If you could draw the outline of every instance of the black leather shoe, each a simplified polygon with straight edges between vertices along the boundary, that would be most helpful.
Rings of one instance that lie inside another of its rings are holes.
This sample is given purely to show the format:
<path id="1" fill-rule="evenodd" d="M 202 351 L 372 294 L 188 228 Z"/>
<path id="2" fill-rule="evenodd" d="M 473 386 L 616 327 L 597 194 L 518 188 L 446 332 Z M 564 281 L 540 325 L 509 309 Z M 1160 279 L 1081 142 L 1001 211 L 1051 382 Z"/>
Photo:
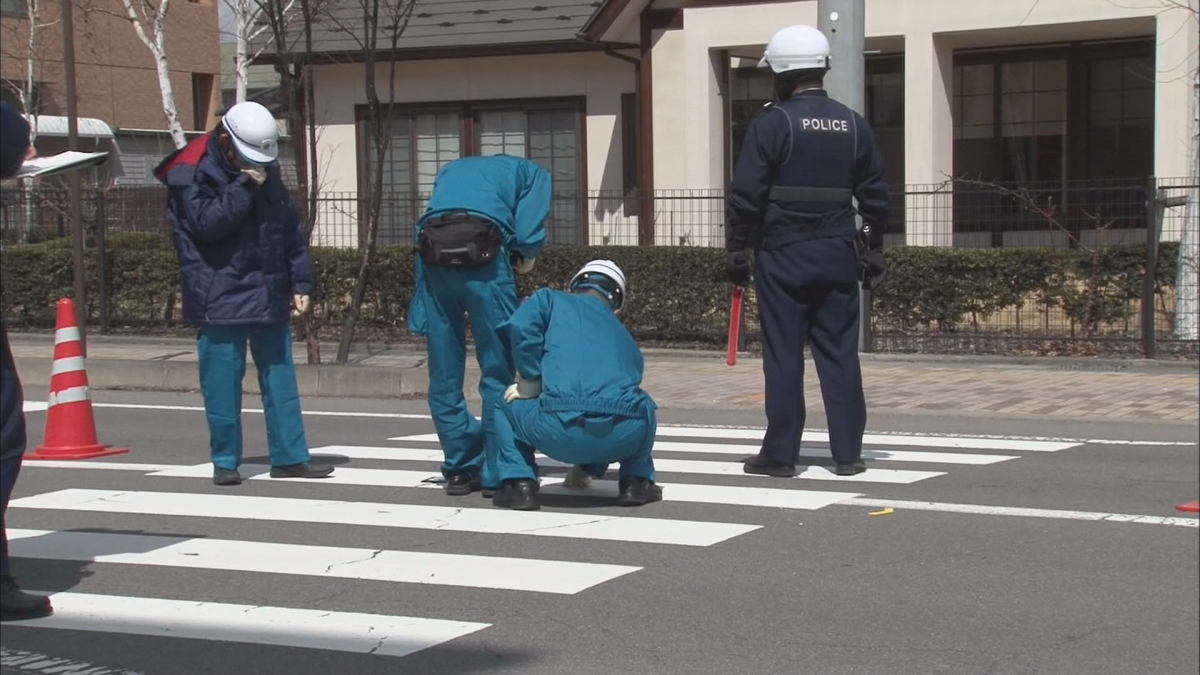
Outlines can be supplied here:
<path id="1" fill-rule="evenodd" d="M 851 476 L 859 474 L 866 470 L 865 460 L 859 459 L 852 462 L 846 463 L 837 463 L 835 467 L 835 474 L 839 476 Z"/>
<path id="2" fill-rule="evenodd" d="M 627 476 L 619 479 L 619 495 L 617 504 L 624 507 L 639 506 L 649 503 L 661 501 L 663 493 L 662 488 L 654 482 L 642 477 L 631 477 Z"/>
<path id="3" fill-rule="evenodd" d="M 785 464 L 771 459 L 760 454 L 746 459 L 743 466 L 744 473 L 777 477 L 793 477 L 797 475 L 795 464 Z"/>
<path id="4" fill-rule="evenodd" d="M 274 478 L 322 478 L 332 474 L 334 470 L 333 466 L 329 465 L 314 463 L 302 463 L 293 465 L 279 466 L 273 466 L 270 471 L 270 476 Z"/>
<path id="5" fill-rule="evenodd" d="M 218 486 L 227 486 L 238 485 L 243 481 L 237 469 L 226 469 L 214 468 L 213 483 Z"/>
<path id="6" fill-rule="evenodd" d="M 447 495 L 458 496 L 468 495 L 472 492 L 480 489 L 480 483 L 478 479 L 473 479 L 467 474 L 463 472 L 453 472 L 447 477 L 445 485 L 445 491 Z"/>
<path id="7" fill-rule="evenodd" d="M 537 482 L 529 479 L 505 480 L 493 498 L 493 506 L 504 507 L 524 511 L 540 510 L 540 505 L 536 498 Z"/>
<path id="8" fill-rule="evenodd" d="M 26 593 L 21 590 L 11 576 L 0 577 L 0 621 L 7 621 L 28 620 L 49 616 L 54 612 L 49 597 Z"/>

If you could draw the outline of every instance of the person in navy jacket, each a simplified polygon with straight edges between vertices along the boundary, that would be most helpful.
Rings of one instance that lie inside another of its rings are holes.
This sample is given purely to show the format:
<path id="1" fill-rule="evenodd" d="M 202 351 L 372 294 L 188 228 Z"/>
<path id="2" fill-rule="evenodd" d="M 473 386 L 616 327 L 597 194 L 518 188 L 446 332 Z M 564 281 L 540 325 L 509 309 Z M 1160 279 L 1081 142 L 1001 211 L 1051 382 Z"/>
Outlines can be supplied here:
<path id="1" fill-rule="evenodd" d="M 23 391 L 15 365 L 4 323 L 0 312 L 0 424 L 0 491 L 2 498 L 2 511 L 5 515 L 19 474 L 26 445 L 26 424 L 23 412 Z M 19 588 L 11 574 L 7 534 L 4 528 L 0 564 L 0 620 L 7 621 L 39 618 L 53 614 L 52 604 L 46 596 L 25 593 Z M 0 178 L 7 179 L 13 177 L 25 161 L 36 154 L 30 142 L 30 124 L 8 103 L 0 103 Z"/>
<path id="2" fill-rule="evenodd" d="M 155 170 L 156 177 L 168 187 L 168 212 L 181 271 L 184 320 L 199 328 L 197 343 L 200 383 L 210 435 L 210 447 L 216 485 L 239 485 L 243 445 L 241 421 L 242 383 L 245 374 L 247 342 L 256 368 L 263 401 L 272 478 L 320 478 L 333 473 L 332 466 L 311 463 L 302 420 L 293 356 L 289 317 L 302 315 L 307 309 L 312 291 L 311 262 L 299 219 L 281 176 L 278 161 L 278 127 L 272 114 L 259 103 L 244 102 L 230 108 L 215 129 L 171 154 Z"/>

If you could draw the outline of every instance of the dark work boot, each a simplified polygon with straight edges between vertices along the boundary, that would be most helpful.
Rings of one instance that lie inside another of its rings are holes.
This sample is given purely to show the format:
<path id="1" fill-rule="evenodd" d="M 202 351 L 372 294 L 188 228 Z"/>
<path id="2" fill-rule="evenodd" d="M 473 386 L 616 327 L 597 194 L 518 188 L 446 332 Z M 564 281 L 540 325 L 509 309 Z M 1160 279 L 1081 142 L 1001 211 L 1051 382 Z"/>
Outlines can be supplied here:
<path id="1" fill-rule="evenodd" d="M 760 454 L 745 459 L 743 468 L 744 473 L 777 477 L 793 477 L 797 475 L 795 464 L 787 464 L 781 463 Z"/>
<path id="2" fill-rule="evenodd" d="M 459 496 L 468 495 L 472 492 L 480 489 L 480 483 L 478 479 L 472 479 L 466 472 L 452 472 L 446 477 L 445 489 L 446 495 Z"/>
<path id="3" fill-rule="evenodd" d="M 0 578 L 0 621 L 10 621 L 36 619 L 51 615 L 54 611 L 49 597 L 26 593 L 20 590 L 12 577 L 4 576 Z"/>
<path id="4" fill-rule="evenodd" d="M 537 482 L 530 479 L 504 480 L 493 498 L 493 506 L 504 507 L 525 511 L 540 510 L 540 505 L 536 498 Z"/>
<path id="5" fill-rule="evenodd" d="M 851 476 L 859 474 L 866 470 L 865 462 L 861 458 L 852 462 L 846 463 L 836 463 L 835 470 L 835 474 L 839 476 Z"/>
<path id="6" fill-rule="evenodd" d="M 213 481 L 214 485 L 223 486 L 229 486 L 238 485 L 243 481 L 237 469 L 228 469 L 214 468 Z"/>
<path id="7" fill-rule="evenodd" d="M 306 462 L 304 463 L 282 466 L 272 466 L 270 473 L 271 478 L 321 478 L 331 475 L 334 470 L 333 466 L 324 464 Z"/>
<path id="8" fill-rule="evenodd" d="M 661 501 L 663 493 L 662 488 L 654 482 L 642 477 L 625 476 L 619 479 L 619 495 L 617 504 L 624 507 L 639 506 L 649 503 Z"/>
<path id="9" fill-rule="evenodd" d="M 494 497 L 496 490 L 493 488 L 482 487 L 481 490 L 481 496 L 486 499 L 490 499 Z"/>

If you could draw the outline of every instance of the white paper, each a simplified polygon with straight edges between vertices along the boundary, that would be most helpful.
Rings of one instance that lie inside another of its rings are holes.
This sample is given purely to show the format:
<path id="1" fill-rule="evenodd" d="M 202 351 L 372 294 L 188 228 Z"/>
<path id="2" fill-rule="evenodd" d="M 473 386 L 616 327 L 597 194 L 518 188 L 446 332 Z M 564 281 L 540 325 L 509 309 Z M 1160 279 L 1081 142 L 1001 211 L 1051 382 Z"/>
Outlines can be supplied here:
<path id="1" fill-rule="evenodd" d="M 108 157 L 108 152 L 90 152 L 68 151 L 54 155 L 26 160 L 13 178 L 23 178 L 42 177 L 97 165 L 104 163 Z"/>

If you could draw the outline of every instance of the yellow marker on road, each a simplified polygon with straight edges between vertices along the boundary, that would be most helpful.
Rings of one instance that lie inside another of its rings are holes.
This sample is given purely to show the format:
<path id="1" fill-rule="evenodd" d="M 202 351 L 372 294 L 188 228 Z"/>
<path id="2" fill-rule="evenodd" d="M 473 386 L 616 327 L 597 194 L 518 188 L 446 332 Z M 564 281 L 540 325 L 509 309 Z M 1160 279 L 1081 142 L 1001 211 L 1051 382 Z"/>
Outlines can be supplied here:
<path id="1" fill-rule="evenodd" d="M 885 507 L 884 509 L 877 511 L 868 513 L 870 514 L 867 515 L 874 516 L 888 515 L 893 513 L 893 509 L 890 507 Z"/>

